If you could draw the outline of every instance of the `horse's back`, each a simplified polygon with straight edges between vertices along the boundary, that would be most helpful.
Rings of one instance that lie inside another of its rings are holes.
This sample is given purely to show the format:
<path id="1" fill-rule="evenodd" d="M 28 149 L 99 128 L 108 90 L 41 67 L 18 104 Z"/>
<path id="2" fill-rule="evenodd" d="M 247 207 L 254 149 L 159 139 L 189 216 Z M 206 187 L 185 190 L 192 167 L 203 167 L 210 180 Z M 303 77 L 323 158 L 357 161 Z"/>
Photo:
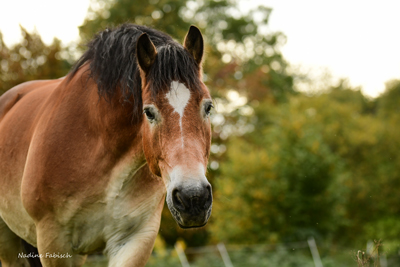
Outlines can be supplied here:
<path id="1" fill-rule="evenodd" d="M 5 93 L 0 97 L 0 122 L 4 118 L 8 111 L 9 111 L 14 107 L 16 103 L 27 95 L 33 92 L 38 91 L 42 91 L 44 89 L 49 89 L 53 88 L 60 83 L 60 80 L 40 80 L 38 81 L 31 81 L 20 84 L 12 88 Z"/>
<path id="2" fill-rule="evenodd" d="M 21 196 L 21 184 L 30 144 L 34 134 L 35 128 L 35 122 L 40 116 L 44 104 L 51 94 L 53 90 L 62 80 L 33 81 L 21 84 L 11 89 L 0 97 L 0 215 L 6 223 L 10 226 L 11 230 L 17 233 L 31 243 L 35 242 L 30 237 L 34 231 L 34 224 L 22 205 Z M 26 221 L 27 224 L 22 224 L 21 221 Z M 21 229 L 15 229 L 20 227 L 21 225 Z"/>

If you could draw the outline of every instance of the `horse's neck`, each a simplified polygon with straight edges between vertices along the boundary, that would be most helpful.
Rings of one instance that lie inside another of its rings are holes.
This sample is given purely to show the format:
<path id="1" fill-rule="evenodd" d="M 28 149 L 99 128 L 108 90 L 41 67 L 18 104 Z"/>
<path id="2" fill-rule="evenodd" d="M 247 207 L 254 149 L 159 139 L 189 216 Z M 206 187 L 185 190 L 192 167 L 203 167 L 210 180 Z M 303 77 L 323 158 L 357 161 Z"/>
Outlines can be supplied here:
<path id="1" fill-rule="evenodd" d="M 83 98 L 86 98 L 79 103 L 86 103 L 85 106 L 88 126 L 94 130 L 103 143 L 104 147 L 111 153 L 113 153 L 117 156 L 123 156 L 127 153 L 134 153 L 143 158 L 141 130 L 142 119 L 134 120 L 133 115 L 133 104 L 122 100 L 121 92 L 117 90 L 115 94 L 108 101 L 103 97 L 99 97 L 96 84 L 93 80 L 87 78 L 88 73 L 84 67 L 76 74 L 77 78 L 72 78 L 71 83 L 75 83 Z"/>

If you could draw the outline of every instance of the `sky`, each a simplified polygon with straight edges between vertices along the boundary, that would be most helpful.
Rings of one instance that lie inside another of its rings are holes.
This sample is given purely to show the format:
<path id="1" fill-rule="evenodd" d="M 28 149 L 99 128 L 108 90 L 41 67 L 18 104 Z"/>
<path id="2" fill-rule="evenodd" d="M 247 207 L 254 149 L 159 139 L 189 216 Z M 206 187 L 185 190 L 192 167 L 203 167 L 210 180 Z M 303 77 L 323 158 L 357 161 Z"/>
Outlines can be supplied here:
<path id="1" fill-rule="evenodd" d="M 19 24 L 29 31 L 36 29 L 39 33 L 45 43 L 50 44 L 54 37 L 61 39 L 64 44 L 68 44 L 69 42 L 78 40 L 79 36 L 79 31 L 77 27 L 82 24 L 86 15 L 89 5 L 90 0 L 4 0 L 0 0 L 0 31 L 2 32 L 4 41 L 8 45 L 19 41 L 21 38 Z"/>
<path id="2" fill-rule="evenodd" d="M 310 72 L 310 76 L 318 80 L 325 71 L 332 74 L 333 79 L 347 78 L 352 86 L 360 86 L 365 94 L 373 97 L 377 96 L 384 90 L 386 82 L 392 79 L 400 79 L 400 17 L 398 13 L 400 9 L 400 1 L 392 0 L 329 0 L 240 0 L 240 8 L 244 12 L 261 4 L 272 8 L 269 24 L 269 30 L 283 32 L 287 37 L 286 43 L 281 50 L 287 61 L 296 69 L 306 70 Z M 78 40 L 79 36 L 78 26 L 82 24 L 89 6 L 89 0 L 0 0 L 0 30 L 7 45 L 20 41 L 20 35 L 19 24 L 29 31 L 36 29 L 46 43 L 51 43 L 54 37 L 61 39 L 64 44 Z"/>

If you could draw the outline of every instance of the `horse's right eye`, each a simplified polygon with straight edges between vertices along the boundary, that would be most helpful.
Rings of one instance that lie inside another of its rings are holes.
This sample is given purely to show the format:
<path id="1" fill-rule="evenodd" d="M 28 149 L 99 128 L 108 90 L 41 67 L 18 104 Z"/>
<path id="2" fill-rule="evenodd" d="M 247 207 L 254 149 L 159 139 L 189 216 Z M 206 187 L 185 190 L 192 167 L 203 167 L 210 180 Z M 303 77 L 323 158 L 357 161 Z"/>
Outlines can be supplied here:
<path id="1" fill-rule="evenodd" d="M 211 104 L 213 103 L 208 103 L 205 107 L 205 113 L 208 117 L 209 116 L 212 108 L 213 108 L 215 107 Z"/>
<path id="2" fill-rule="evenodd" d="M 155 120 L 155 116 L 153 112 L 149 109 L 147 108 L 148 109 L 144 109 L 144 113 L 149 121 L 153 121 Z"/>

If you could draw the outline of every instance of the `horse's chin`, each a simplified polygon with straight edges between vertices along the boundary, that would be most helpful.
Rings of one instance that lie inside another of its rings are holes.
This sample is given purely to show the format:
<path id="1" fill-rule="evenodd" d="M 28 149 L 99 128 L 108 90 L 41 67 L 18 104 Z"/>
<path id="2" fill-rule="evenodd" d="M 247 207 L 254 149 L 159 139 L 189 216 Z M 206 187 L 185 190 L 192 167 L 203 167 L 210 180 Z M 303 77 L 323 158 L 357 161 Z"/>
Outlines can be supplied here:
<path id="1" fill-rule="evenodd" d="M 177 224 L 178 224 L 180 228 L 185 229 L 191 229 L 204 227 L 207 223 L 207 222 L 202 225 L 198 226 L 184 226 L 177 222 Z"/>
<path id="2" fill-rule="evenodd" d="M 186 221 L 185 223 L 180 220 L 174 216 L 173 215 L 174 219 L 180 228 L 185 229 L 199 228 L 203 227 L 207 224 L 208 220 L 208 217 L 201 223 L 196 222 L 192 221 Z"/>

